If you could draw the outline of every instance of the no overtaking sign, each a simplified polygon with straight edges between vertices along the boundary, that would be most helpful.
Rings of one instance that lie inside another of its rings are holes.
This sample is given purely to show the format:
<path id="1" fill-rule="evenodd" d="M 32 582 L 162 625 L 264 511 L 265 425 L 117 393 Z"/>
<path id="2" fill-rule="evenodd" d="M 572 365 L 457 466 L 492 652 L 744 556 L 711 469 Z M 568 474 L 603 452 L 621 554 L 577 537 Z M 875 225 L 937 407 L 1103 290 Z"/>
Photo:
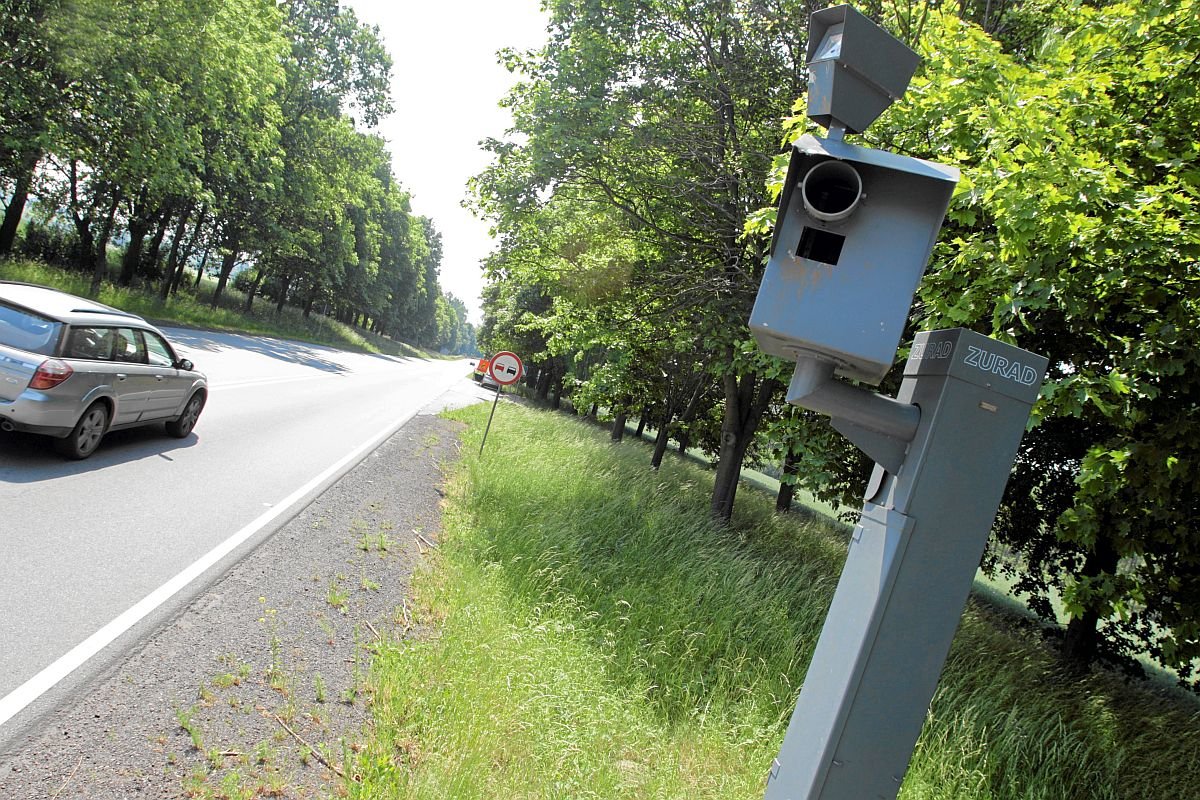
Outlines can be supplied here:
<path id="1" fill-rule="evenodd" d="M 489 367 L 489 374 L 496 383 L 502 386 L 513 385 L 521 377 L 523 370 L 523 365 L 520 358 L 512 352 L 505 351 L 497 354 L 491 359 Z"/>
<path id="2" fill-rule="evenodd" d="M 480 449 L 480 454 L 482 454 L 492 422 L 499 397 L 501 387 L 515 384 L 520 378 L 523 372 L 523 365 L 521 359 L 512 352 L 504 351 L 493 356 L 488 367 L 488 374 L 497 385 L 496 395 Z"/>

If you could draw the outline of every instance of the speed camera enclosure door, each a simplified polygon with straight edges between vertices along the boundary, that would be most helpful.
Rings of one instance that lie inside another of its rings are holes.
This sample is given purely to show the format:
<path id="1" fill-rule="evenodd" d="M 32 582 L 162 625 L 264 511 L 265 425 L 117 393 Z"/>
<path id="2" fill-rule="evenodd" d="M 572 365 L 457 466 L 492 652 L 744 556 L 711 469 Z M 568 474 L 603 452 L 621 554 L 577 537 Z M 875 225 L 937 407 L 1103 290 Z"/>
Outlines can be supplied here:
<path id="1" fill-rule="evenodd" d="M 878 385 L 892 365 L 915 290 L 927 264 L 959 174 L 956 168 L 805 134 L 793 144 L 790 164 L 779 206 L 771 253 L 749 322 L 752 333 L 763 351 L 791 361 L 808 356 L 833 363 L 839 375 Z M 828 222 L 806 209 L 803 180 L 817 166 L 832 159 L 851 166 L 861 178 L 861 193 L 850 215 Z"/>

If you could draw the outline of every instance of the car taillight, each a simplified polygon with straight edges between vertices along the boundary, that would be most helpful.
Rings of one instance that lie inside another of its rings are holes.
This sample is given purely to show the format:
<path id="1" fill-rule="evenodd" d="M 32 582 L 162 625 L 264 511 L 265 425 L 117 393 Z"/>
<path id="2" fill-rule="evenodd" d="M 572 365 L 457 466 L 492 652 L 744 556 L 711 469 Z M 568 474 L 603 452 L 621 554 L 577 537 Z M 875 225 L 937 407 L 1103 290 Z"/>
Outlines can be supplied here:
<path id="1" fill-rule="evenodd" d="M 73 370 L 69 364 L 57 359 L 49 359 L 42 363 L 33 376 L 29 384 L 30 388 L 42 390 L 53 388 L 66 380 L 73 374 Z"/>

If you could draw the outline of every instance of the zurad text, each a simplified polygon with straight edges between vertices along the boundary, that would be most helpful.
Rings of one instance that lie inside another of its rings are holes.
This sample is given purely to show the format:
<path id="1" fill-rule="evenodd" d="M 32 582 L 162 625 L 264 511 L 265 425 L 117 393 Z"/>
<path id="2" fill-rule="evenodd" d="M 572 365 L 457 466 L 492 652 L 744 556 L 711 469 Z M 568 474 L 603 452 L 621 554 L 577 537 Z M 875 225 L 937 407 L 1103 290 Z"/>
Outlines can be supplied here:
<path id="1" fill-rule="evenodd" d="M 977 368 L 985 372 L 995 374 L 1026 386 L 1033 385 L 1038 379 L 1038 372 L 1032 367 L 1011 360 L 1006 357 L 972 345 L 968 345 L 968 352 L 963 364 Z"/>
<path id="2" fill-rule="evenodd" d="M 952 354 L 954 350 L 954 342 L 950 341 L 935 341 L 931 342 L 918 342 L 913 345 L 909 356 L 910 360 L 937 359 L 942 359 L 949 358 Z"/>

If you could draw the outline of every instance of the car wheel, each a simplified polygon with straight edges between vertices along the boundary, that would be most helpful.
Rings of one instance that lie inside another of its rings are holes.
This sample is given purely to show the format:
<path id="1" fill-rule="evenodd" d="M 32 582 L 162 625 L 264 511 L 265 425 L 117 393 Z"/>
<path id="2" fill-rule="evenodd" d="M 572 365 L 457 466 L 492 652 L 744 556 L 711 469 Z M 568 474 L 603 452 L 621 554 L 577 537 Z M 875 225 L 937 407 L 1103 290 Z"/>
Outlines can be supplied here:
<path id="1" fill-rule="evenodd" d="M 196 392 L 189 399 L 179 419 L 166 422 L 165 429 L 170 436 L 177 438 L 183 438 L 189 435 L 193 429 L 205 404 L 205 396 L 203 392 Z"/>
<path id="2" fill-rule="evenodd" d="M 109 413 L 106 405 L 102 402 L 96 402 L 87 408 L 67 437 L 55 440 L 55 448 L 62 455 L 73 460 L 82 460 L 91 455 L 97 448 L 107 429 L 109 421 Z"/>

